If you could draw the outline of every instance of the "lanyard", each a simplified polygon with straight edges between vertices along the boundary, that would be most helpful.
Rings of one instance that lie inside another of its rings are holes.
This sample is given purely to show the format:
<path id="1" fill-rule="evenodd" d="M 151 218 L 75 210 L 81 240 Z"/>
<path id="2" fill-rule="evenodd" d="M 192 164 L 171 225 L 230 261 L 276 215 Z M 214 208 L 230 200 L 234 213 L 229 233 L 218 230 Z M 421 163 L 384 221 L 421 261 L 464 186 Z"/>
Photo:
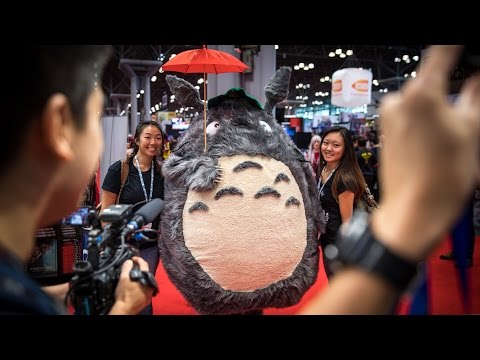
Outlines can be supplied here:
<path id="1" fill-rule="evenodd" d="M 144 181 L 142 172 L 141 171 L 139 162 L 137 156 L 135 156 L 134 159 L 136 162 L 137 168 L 139 175 L 142 187 L 144 193 L 145 199 L 147 203 L 152 199 L 153 192 L 154 172 L 154 166 L 153 161 L 152 159 L 151 172 L 151 179 L 149 199 L 147 196 L 147 194 Z"/>
<path id="2" fill-rule="evenodd" d="M 322 195 L 321 196 L 324 187 L 334 173 L 338 167 L 338 164 L 332 171 L 329 175 L 324 183 L 322 185 L 322 177 L 320 174 L 319 184 L 318 182 L 319 194 L 320 198 Z M 323 171 L 326 167 L 325 166 L 322 170 L 323 173 Z"/>

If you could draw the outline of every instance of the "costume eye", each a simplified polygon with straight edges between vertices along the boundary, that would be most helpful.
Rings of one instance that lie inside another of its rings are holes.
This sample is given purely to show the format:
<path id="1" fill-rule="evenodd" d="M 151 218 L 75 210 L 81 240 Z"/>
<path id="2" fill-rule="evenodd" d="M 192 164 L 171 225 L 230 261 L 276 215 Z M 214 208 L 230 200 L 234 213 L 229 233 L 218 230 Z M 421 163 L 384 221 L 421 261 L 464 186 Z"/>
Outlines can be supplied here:
<path id="1" fill-rule="evenodd" d="M 260 124 L 266 132 L 272 132 L 272 130 L 269 124 L 263 121 L 259 121 Z"/>
<path id="2" fill-rule="evenodd" d="M 216 134 L 216 133 L 220 127 L 220 126 L 219 122 L 215 121 L 214 121 L 207 126 L 206 130 L 207 134 L 212 135 Z"/>

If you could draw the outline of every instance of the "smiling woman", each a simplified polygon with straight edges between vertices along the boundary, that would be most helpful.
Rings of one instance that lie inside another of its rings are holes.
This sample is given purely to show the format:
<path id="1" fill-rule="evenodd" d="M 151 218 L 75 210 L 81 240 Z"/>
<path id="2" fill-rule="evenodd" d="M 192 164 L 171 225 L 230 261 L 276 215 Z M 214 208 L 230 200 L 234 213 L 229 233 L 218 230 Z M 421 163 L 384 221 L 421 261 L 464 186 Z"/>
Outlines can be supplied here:
<path id="1" fill-rule="evenodd" d="M 137 127 L 134 137 L 133 151 L 130 157 L 122 161 L 119 160 L 110 166 L 104 180 L 102 187 L 102 204 L 101 211 L 113 204 L 117 203 L 124 204 L 134 204 L 133 212 L 146 202 L 148 202 L 155 198 L 163 199 L 164 189 L 164 181 L 161 172 L 161 165 L 157 160 L 157 156 L 163 148 L 164 135 L 158 123 L 153 121 L 139 123 Z M 160 256 L 157 243 L 152 242 L 140 247 L 140 256 L 146 260 L 149 264 L 150 271 L 155 274 L 159 261 Z M 157 231 L 160 220 L 160 214 L 149 226 Z M 121 183 L 123 166 L 127 167 L 128 170 L 125 182 Z M 152 314 L 153 310 L 150 304 L 141 314 Z"/>
<path id="2" fill-rule="evenodd" d="M 327 223 L 326 232 L 320 236 L 320 242 L 322 250 L 334 242 L 341 225 L 349 220 L 353 213 L 355 201 L 361 198 L 365 190 L 365 181 L 357 162 L 350 134 L 346 128 L 339 126 L 335 126 L 326 131 L 323 135 L 320 154 L 320 160 L 316 169 L 320 200 L 327 219 Z M 322 251 L 325 269 L 328 279 L 333 275 L 330 265 L 330 260 L 325 257 L 325 251 Z"/>

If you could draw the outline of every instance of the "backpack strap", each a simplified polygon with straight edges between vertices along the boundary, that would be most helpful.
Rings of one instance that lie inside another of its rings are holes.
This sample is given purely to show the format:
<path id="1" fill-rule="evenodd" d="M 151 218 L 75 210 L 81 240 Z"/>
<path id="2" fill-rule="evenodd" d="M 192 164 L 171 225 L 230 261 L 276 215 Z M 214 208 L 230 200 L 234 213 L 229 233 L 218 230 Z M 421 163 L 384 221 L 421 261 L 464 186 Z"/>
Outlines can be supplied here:
<path id="1" fill-rule="evenodd" d="M 117 197 L 116 203 L 118 204 L 119 202 L 120 196 L 124 186 L 128 177 L 129 171 L 129 160 L 128 158 L 121 160 L 121 185 L 118 196 Z"/>

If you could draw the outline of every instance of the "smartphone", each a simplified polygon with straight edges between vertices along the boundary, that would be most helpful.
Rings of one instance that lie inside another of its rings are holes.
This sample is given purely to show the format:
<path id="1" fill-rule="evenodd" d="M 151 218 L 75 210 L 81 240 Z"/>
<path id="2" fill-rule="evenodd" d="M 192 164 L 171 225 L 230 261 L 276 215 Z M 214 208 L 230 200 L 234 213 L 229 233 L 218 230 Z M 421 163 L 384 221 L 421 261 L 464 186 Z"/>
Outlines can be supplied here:
<path id="1" fill-rule="evenodd" d="M 63 224 L 68 225 L 85 226 L 89 226 L 89 215 L 90 207 L 80 207 L 79 209 L 67 216 L 63 218 L 62 223 Z"/>

